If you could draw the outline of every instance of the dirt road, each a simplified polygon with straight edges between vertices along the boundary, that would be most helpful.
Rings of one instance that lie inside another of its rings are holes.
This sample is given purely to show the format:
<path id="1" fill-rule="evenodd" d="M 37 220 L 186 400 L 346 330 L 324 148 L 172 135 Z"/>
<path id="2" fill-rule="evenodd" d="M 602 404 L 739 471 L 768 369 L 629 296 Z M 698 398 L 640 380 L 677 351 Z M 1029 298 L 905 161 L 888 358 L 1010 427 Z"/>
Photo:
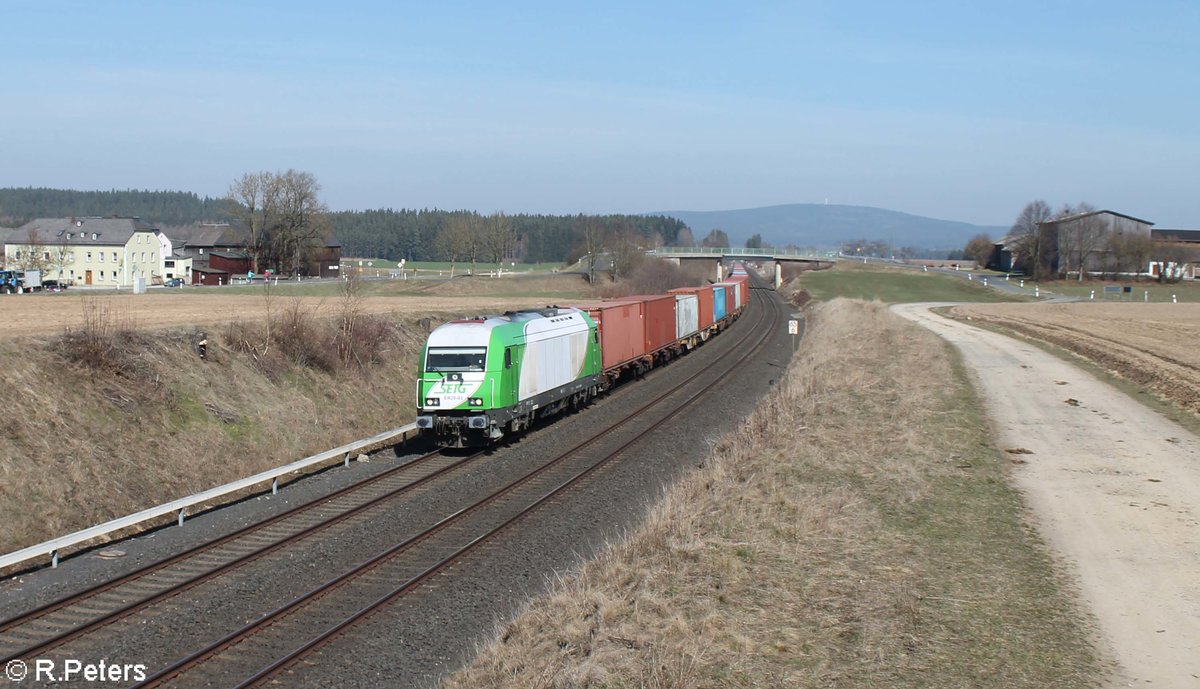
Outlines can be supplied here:
<path id="1" fill-rule="evenodd" d="M 1200 439 L 1108 385 L 1032 345 L 931 313 L 928 305 L 896 305 L 894 311 L 942 335 L 962 352 L 989 410 L 1000 447 L 1030 452 L 1011 455 L 1020 463 L 1012 473 L 1030 508 L 1032 520 L 1075 578 L 1085 607 L 1097 618 L 1102 647 L 1119 666 L 1113 686 L 1200 687 Z"/>

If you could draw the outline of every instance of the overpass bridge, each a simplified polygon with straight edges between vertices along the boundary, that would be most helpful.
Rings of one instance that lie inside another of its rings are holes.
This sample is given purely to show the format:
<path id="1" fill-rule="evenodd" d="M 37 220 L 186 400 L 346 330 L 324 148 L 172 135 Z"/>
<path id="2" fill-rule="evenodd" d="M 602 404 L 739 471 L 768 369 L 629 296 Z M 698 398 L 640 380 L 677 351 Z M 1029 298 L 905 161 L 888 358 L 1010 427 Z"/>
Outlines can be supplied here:
<path id="1" fill-rule="evenodd" d="M 809 252 L 793 249 L 734 247 L 660 247 L 646 253 L 655 257 L 676 262 L 705 260 L 722 264 L 734 261 L 762 264 L 772 263 L 771 269 L 775 286 L 780 286 L 782 279 L 782 264 L 787 263 L 809 263 L 811 268 L 820 268 L 822 264 L 830 265 L 840 259 L 835 255 L 816 255 Z M 723 277 L 723 269 L 718 267 L 718 278 Z"/>
<path id="2" fill-rule="evenodd" d="M 826 263 L 832 263 L 839 260 L 836 255 L 817 255 L 810 252 L 795 249 L 728 247 L 659 247 L 646 253 L 661 258 L 684 260 L 689 259 L 760 261 Z"/>

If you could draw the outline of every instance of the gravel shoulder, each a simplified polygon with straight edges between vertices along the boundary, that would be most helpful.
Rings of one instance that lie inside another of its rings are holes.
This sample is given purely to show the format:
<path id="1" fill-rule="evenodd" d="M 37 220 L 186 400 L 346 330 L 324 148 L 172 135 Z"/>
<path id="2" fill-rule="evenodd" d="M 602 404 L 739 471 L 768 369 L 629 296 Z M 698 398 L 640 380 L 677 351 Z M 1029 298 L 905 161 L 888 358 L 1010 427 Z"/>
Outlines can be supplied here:
<path id="1" fill-rule="evenodd" d="M 1013 481 L 1026 497 L 1033 522 L 1073 575 L 1084 604 L 1096 618 L 1102 648 L 1118 665 L 1114 686 L 1200 687 L 1200 555 L 1200 438 L 1076 367 L 1025 342 L 933 314 L 929 304 L 894 305 L 894 311 L 938 333 L 961 352 L 987 405 L 999 445 L 1014 453 Z"/>

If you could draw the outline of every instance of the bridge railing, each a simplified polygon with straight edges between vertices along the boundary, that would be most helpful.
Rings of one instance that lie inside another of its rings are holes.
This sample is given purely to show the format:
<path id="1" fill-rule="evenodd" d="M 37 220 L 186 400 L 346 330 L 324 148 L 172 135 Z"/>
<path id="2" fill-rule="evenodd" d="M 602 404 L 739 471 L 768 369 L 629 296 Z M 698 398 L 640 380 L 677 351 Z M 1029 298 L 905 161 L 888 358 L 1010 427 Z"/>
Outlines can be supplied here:
<path id="1" fill-rule="evenodd" d="M 705 256 L 724 256 L 728 255 L 743 256 L 793 257 L 819 258 L 812 252 L 799 249 L 781 248 L 718 247 L 664 247 L 655 248 L 650 253 L 661 255 L 675 255 L 679 254 Z"/>

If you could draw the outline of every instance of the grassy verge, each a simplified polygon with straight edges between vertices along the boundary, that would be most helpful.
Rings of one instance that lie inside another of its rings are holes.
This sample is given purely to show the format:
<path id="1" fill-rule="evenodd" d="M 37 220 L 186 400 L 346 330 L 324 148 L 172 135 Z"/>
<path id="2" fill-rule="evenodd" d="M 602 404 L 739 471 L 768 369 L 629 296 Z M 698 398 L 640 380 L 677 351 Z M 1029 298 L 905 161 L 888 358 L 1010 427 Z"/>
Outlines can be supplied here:
<path id="1" fill-rule="evenodd" d="M 1082 282 L 1067 280 L 1041 282 L 1039 286 L 1043 293 L 1104 301 L 1129 301 L 1136 302 L 1169 303 L 1175 299 L 1179 302 L 1200 302 L 1200 283 L 1193 281 L 1163 284 L 1155 281 L 1112 281 L 1090 280 Z M 1122 293 L 1119 299 L 1113 297 L 1105 298 L 1104 286 L 1131 287 L 1131 292 L 1128 296 Z M 1027 289 L 1032 289 L 1035 283 L 1026 281 Z"/>
<path id="2" fill-rule="evenodd" d="M 415 410 L 413 360 L 426 335 L 414 316 L 403 319 L 362 313 L 354 301 L 344 300 L 333 318 L 316 314 L 298 303 L 277 302 L 270 318 L 232 323 L 208 334 L 202 358 L 198 332 L 143 332 L 99 301 L 87 304 L 83 325 L 55 339 L 0 342 L 0 359 L 9 393 L 0 432 L 0 553 L 9 551 L 205 489 L 409 422 Z"/>
<path id="3" fill-rule="evenodd" d="M 1032 687 L 1093 685 L 1100 675 L 1085 630 L 1041 544 L 1023 522 L 1020 498 L 1006 483 L 1007 459 L 989 441 L 984 415 L 949 346 L 934 335 L 889 314 L 883 305 L 840 300 L 814 308 L 804 345 L 783 381 L 736 435 L 721 443 L 702 469 L 671 489 L 638 532 L 558 583 L 555 593 L 532 602 L 470 666 L 445 682 L 446 687 L 876 687 Z"/>
<path id="4" fill-rule="evenodd" d="M 1022 298 L 1008 295 L 961 278 L 906 269 L 886 268 L 849 263 L 843 263 L 830 270 L 812 271 L 804 274 L 801 285 L 816 299 L 827 300 L 840 296 L 865 300 L 878 300 L 887 303 L 907 303 L 935 301 L 982 302 L 1018 301 Z"/>

